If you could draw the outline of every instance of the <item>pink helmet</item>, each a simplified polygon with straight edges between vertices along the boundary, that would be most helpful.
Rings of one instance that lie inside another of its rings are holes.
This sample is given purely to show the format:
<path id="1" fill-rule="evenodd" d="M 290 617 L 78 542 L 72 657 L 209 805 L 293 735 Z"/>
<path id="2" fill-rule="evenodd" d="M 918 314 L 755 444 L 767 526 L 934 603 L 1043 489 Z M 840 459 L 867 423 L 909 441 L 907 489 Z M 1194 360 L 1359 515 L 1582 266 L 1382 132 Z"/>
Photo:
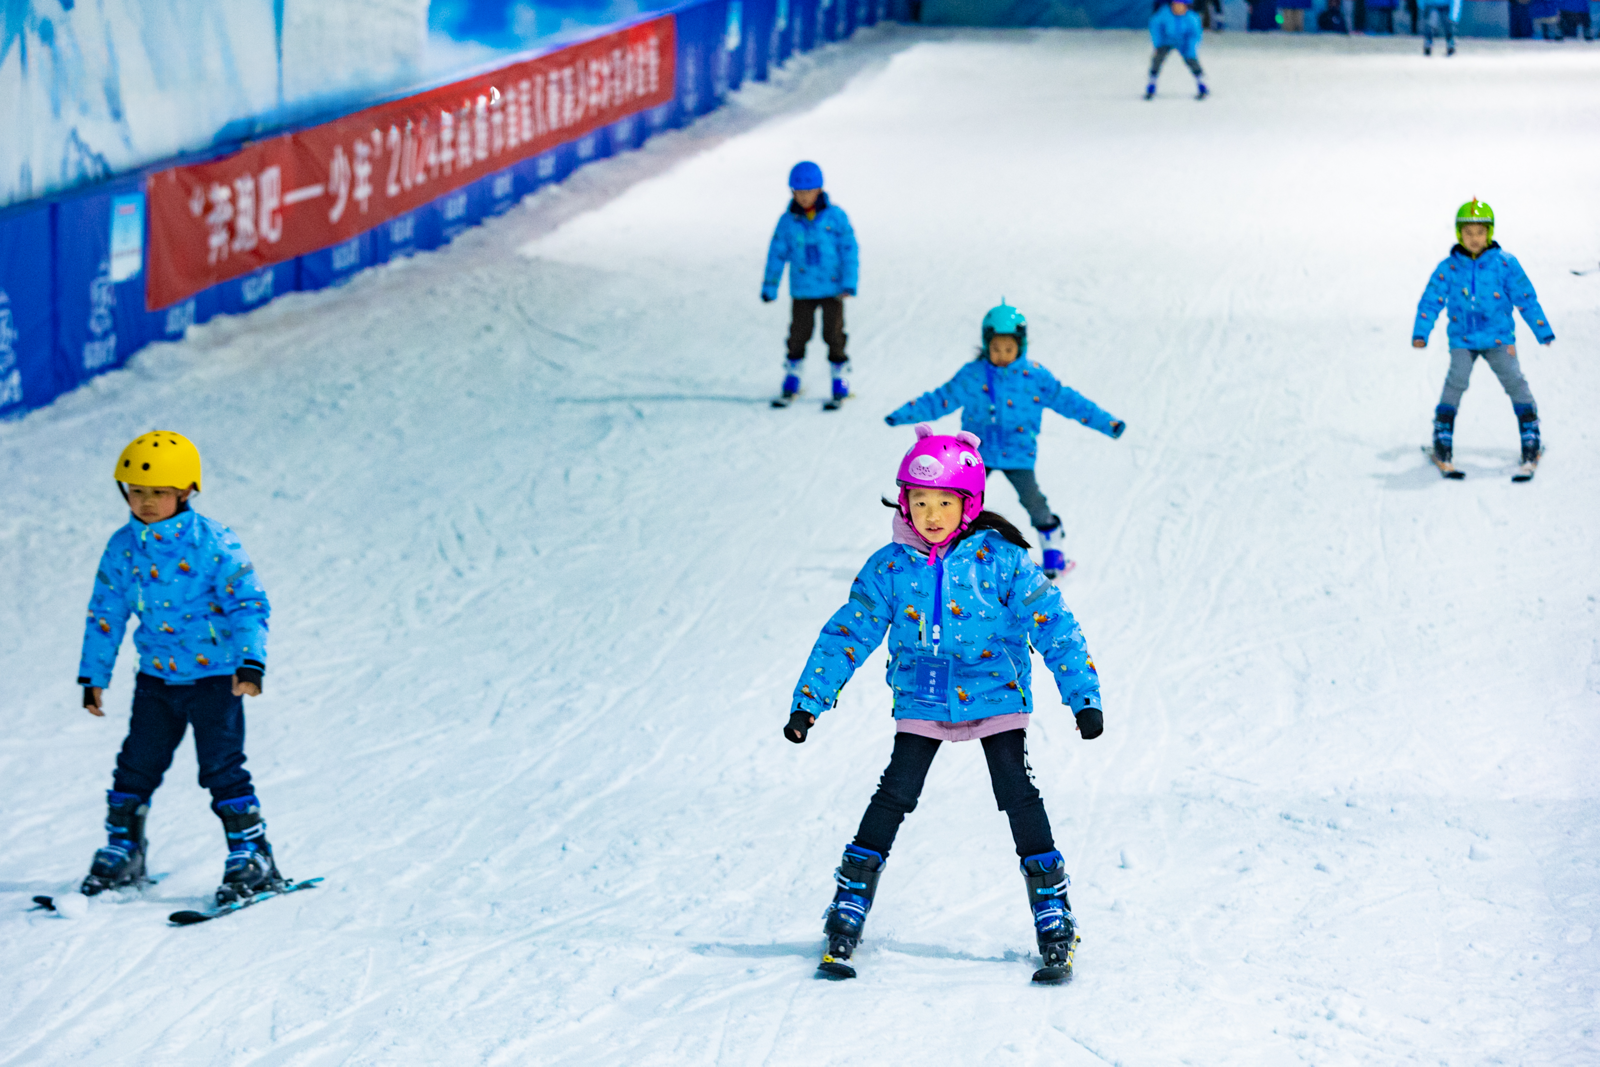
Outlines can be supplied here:
<path id="1" fill-rule="evenodd" d="M 898 465 L 897 482 L 901 488 L 899 498 L 900 510 L 909 522 L 909 487 L 925 487 L 954 491 L 965 497 L 962 526 L 952 536 L 956 536 L 981 512 L 986 481 L 986 470 L 979 451 L 980 439 L 970 432 L 961 431 L 952 436 L 935 434 L 931 425 L 920 423 L 915 426 L 917 440 Z"/>

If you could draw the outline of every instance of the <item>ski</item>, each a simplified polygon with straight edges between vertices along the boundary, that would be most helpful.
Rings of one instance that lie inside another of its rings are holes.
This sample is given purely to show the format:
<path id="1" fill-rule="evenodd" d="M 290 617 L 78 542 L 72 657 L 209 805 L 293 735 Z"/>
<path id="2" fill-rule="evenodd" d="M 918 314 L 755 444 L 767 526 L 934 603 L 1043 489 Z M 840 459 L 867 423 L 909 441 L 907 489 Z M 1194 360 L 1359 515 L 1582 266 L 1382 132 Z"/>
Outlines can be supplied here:
<path id="1" fill-rule="evenodd" d="M 1054 581 L 1069 574 L 1075 569 L 1077 565 L 1076 561 L 1070 559 L 1065 561 L 1064 565 L 1058 570 L 1053 571 L 1049 570 L 1044 571 L 1045 576 L 1052 581 Z"/>
<path id="2" fill-rule="evenodd" d="M 1064 984 L 1072 980 L 1074 959 L 1076 948 L 1081 943 L 1081 939 L 1074 930 L 1070 942 L 1064 941 L 1041 946 L 1044 966 L 1035 971 L 1032 977 L 1032 983 L 1044 985 L 1055 985 Z"/>
<path id="3" fill-rule="evenodd" d="M 856 978 L 857 972 L 848 962 L 856 946 L 856 939 L 842 935 L 831 935 L 815 974 L 817 978 L 837 981 Z"/>
<path id="4" fill-rule="evenodd" d="M 53 897 L 46 895 L 36 895 L 32 898 L 34 906 L 31 910 L 44 910 L 54 912 L 56 908 Z"/>
<path id="5" fill-rule="evenodd" d="M 146 876 L 126 885 L 105 887 L 93 893 L 82 894 L 89 899 L 107 893 L 118 893 L 126 889 L 132 889 L 142 893 L 146 887 L 156 884 L 166 877 L 165 873 L 152 876 Z M 35 895 L 32 899 L 34 906 L 31 910 L 59 911 L 56 902 L 58 898 L 48 895 Z"/>
<path id="6" fill-rule="evenodd" d="M 845 400 L 852 398 L 854 394 L 847 394 L 843 397 L 833 397 L 824 402 L 822 405 L 822 411 L 836 411 L 841 408 Z"/>
<path id="7" fill-rule="evenodd" d="M 1457 480 L 1464 479 L 1465 473 L 1454 466 L 1452 462 L 1440 460 L 1434 453 L 1433 448 L 1423 445 L 1422 450 L 1439 470 L 1444 478 Z"/>
<path id="8" fill-rule="evenodd" d="M 1531 460 L 1519 464 L 1511 479 L 1515 484 L 1532 480 L 1536 472 L 1539 461 L 1543 454 L 1541 450 L 1538 456 Z"/>
<path id="9" fill-rule="evenodd" d="M 169 924 L 176 926 L 190 926 L 230 914 L 264 901 L 318 885 L 324 880 L 321 876 L 301 881 L 287 880 L 279 887 L 260 891 L 250 896 L 236 899 L 226 904 L 219 905 L 208 911 L 185 910 L 172 913 L 169 917 Z"/>
<path id="10" fill-rule="evenodd" d="M 1576 276 L 1584 276 L 1600 272 L 1600 267 L 1581 270 L 1575 269 L 1571 270 L 1571 273 Z"/>
<path id="11" fill-rule="evenodd" d="M 790 407 L 796 398 L 797 394 L 786 394 L 775 398 L 770 402 L 770 406 L 775 409 L 782 409 Z"/>

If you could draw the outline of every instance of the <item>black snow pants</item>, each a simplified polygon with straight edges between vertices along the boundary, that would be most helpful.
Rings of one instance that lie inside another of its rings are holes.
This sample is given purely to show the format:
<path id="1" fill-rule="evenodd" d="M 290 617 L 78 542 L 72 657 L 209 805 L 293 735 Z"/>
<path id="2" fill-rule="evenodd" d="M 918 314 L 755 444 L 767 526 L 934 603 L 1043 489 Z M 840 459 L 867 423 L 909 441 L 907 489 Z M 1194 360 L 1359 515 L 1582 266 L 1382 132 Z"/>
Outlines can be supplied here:
<path id="1" fill-rule="evenodd" d="M 998 807 L 1008 815 L 1018 857 L 1026 857 L 1054 851 L 1053 836 L 1042 799 L 1034 783 L 1026 748 L 1025 730 L 1018 729 L 981 738 Z M 896 735 L 891 759 L 861 821 L 854 843 L 887 857 L 903 818 L 915 809 L 929 769 L 942 741 L 900 731 Z"/>
<path id="2" fill-rule="evenodd" d="M 847 338 L 844 328 L 844 301 L 842 297 L 824 298 L 797 298 L 793 300 L 791 324 L 788 340 L 788 359 L 799 360 L 804 358 L 807 345 L 813 334 L 816 312 L 820 309 L 822 313 L 822 336 L 828 348 L 828 359 L 831 363 L 840 364 L 847 362 L 846 348 Z"/>
<path id="3" fill-rule="evenodd" d="M 1152 58 L 1149 74 L 1152 81 L 1156 79 L 1169 53 L 1174 49 L 1170 46 L 1161 46 L 1156 48 Z M 1198 58 L 1183 57 L 1185 63 L 1197 79 L 1203 77 L 1203 71 Z"/>

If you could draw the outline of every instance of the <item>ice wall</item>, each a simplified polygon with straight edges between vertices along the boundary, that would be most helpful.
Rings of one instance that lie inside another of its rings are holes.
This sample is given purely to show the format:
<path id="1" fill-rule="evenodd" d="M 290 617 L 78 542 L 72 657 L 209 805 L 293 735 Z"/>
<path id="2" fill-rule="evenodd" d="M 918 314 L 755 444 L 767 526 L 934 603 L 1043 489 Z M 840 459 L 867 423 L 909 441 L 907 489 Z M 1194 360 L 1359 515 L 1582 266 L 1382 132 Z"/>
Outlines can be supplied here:
<path id="1" fill-rule="evenodd" d="M 427 0 L 100 0 L 0 0 L 0 205 L 11 204 L 123 172 L 178 153 L 195 151 L 323 111 L 337 111 L 420 80 L 427 35 Z"/>

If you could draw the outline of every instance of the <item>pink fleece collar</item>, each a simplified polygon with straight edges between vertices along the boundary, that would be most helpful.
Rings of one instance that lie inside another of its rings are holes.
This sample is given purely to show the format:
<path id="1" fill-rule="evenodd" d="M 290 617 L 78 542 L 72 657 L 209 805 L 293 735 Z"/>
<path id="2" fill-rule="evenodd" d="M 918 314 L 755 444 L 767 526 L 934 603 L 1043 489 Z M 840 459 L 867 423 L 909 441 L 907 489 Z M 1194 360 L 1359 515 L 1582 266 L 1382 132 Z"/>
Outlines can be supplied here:
<path id="1" fill-rule="evenodd" d="M 900 512 L 896 511 L 892 520 L 892 542 L 910 547 L 920 555 L 926 555 L 930 565 L 942 555 L 946 554 L 965 528 L 959 528 L 945 541 L 938 545 L 931 545 Z"/>

